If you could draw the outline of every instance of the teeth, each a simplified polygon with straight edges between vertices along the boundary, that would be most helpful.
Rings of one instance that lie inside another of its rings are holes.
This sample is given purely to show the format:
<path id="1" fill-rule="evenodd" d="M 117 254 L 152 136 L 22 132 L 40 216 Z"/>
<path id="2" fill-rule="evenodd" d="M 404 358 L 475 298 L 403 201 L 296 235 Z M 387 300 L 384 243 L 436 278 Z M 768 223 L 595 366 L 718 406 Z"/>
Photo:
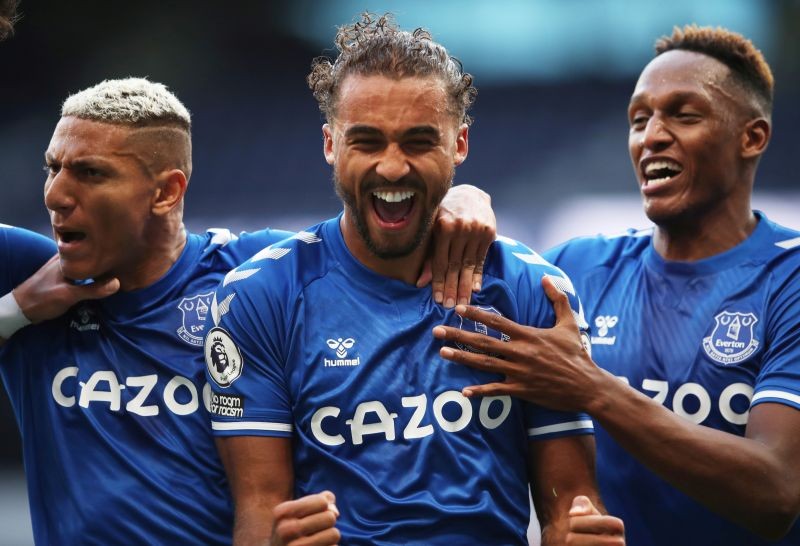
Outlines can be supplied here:
<path id="1" fill-rule="evenodd" d="M 373 192 L 373 195 L 379 199 L 383 200 L 390 203 L 399 202 L 410 198 L 414 196 L 415 192 L 411 191 L 391 192 L 385 191 L 380 192 Z"/>
<path id="2" fill-rule="evenodd" d="M 682 172 L 682 167 L 677 163 L 673 161 L 667 160 L 658 160 L 650 163 L 646 165 L 645 170 L 645 174 L 648 175 L 652 173 L 657 170 L 668 169 L 677 173 L 675 174 Z"/>

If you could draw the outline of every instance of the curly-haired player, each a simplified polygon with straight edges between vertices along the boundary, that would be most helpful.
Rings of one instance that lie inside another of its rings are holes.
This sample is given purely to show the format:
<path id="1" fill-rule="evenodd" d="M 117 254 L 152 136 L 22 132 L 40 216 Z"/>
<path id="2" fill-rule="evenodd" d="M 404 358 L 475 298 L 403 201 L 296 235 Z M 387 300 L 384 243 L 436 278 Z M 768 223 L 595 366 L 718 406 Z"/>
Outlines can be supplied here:
<path id="1" fill-rule="evenodd" d="M 342 544 L 527 544 L 530 482 L 542 524 L 544 544 L 561 544 L 567 533 L 570 504 L 579 493 L 598 503 L 594 482 L 592 423 L 580 414 L 547 411 L 505 396 L 470 401 L 458 392 L 465 382 L 499 377 L 445 364 L 438 355 L 440 345 L 429 333 L 434 324 L 460 324 L 456 315 L 413 286 L 430 236 L 431 219 L 468 150 L 467 110 L 475 94 L 470 77 L 426 31 L 404 32 L 386 17 L 364 16 L 358 23 L 339 29 L 337 60 L 317 60 L 308 81 L 328 121 L 323 127 L 325 158 L 333 169 L 336 189 L 345 206 L 342 214 L 258 255 L 235 270 L 217 290 L 206 337 L 207 371 L 214 396 L 242 412 L 222 410 L 212 414 L 212 425 L 234 493 L 237 515 L 236 542 L 255 545 L 270 535 L 275 505 L 288 497 L 325 489 L 335 493 L 342 512 L 337 522 Z M 486 258 L 484 286 L 473 301 L 498 313 L 535 326 L 552 326 L 554 316 L 538 280 L 546 274 L 568 288 L 569 280 L 520 243 L 507 240 L 493 243 Z M 244 363 L 237 373 L 220 375 L 211 351 L 221 338 L 227 355 Z M 461 327 L 496 337 L 499 333 L 465 320 Z M 573 291 L 571 303 L 577 314 L 580 305 Z"/>

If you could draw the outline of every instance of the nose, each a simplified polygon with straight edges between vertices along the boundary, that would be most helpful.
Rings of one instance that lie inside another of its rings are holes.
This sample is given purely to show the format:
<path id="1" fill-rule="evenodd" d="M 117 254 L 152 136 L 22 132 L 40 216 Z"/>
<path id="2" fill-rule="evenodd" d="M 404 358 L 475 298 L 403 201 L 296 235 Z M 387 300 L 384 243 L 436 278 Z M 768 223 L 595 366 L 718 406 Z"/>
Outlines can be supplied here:
<path id="1" fill-rule="evenodd" d="M 386 147 L 378 160 L 376 167 L 376 174 L 391 182 L 399 180 L 408 175 L 411 170 L 407 157 L 399 145 L 393 143 Z"/>
<path id="2" fill-rule="evenodd" d="M 642 143 L 645 148 L 652 150 L 659 150 L 668 147 L 673 140 L 673 137 L 666 126 L 663 119 L 657 115 L 653 115 L 648 121 L 642 136 Z"/>
<path id="3" fill-rule="evenodd" d="M 62 169 L 57 172 L 49 175 L 44 187 L 44 199 L 47 209 L 53 212 L 63 213 L 67 212 L 75 207 L 75 201 L 74 196 L 70 188 L 70 183 L 68 174 Z"/>

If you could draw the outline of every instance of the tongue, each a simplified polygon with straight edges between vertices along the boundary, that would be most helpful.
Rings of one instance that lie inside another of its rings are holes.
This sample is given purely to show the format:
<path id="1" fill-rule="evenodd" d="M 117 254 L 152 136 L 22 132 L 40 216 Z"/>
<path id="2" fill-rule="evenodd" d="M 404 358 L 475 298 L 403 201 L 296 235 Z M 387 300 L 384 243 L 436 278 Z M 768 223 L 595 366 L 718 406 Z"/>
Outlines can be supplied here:
<path id="1" fill-rule="evenodd" d="M 373 196 L 373 202 L 374 208 L 378 216 L 383 222 L 390 223 L 397 223 L 403 220 L 411 212 L 414 202 L 414 197 L 397 202 L 388 202 Z"/>

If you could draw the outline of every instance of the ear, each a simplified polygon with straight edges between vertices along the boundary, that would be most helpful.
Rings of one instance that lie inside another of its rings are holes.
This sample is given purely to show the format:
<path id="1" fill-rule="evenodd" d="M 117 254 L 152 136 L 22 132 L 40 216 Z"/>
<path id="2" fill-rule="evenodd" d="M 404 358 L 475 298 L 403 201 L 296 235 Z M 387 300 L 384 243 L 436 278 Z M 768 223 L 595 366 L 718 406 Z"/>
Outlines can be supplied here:
<path id="1" fill-rule="evenodd" d="M 746 159 L 759 157 L 766 150 L 771 134 L 771 126 L 769 121 L 764 118 L 759 118 L 748 121 L 742 134 L 741 143 L 741 156 Z"/>
<path id="2" fill-rule="evenodd" d="M 182 202 L 188 183 L 185 173 L 182 170 L 176 169 L 161 172 L 158 176 L 157 174 L 156 186 L 151 209 L 153 214 L 161 216 L 165 215 L 171 211 Z"/>
<path id="3" fill-rule="evenodd" d="M 327 123 L 322 126 L 323 138 L 323 150 L 324 156 L 328 164 L 333 166 L 335 162 L 334 149 L 333 129 L 330 124 Z"/>
<path id="4" fill-rule="evenodd" d="M 467 158 L 469 146 L 468 138 L 469 128 L 467 124 L 460 124 L 456 138 L 456 145 L 454 153 L 454 165 L 457 166 L 464 162 Z"/>

